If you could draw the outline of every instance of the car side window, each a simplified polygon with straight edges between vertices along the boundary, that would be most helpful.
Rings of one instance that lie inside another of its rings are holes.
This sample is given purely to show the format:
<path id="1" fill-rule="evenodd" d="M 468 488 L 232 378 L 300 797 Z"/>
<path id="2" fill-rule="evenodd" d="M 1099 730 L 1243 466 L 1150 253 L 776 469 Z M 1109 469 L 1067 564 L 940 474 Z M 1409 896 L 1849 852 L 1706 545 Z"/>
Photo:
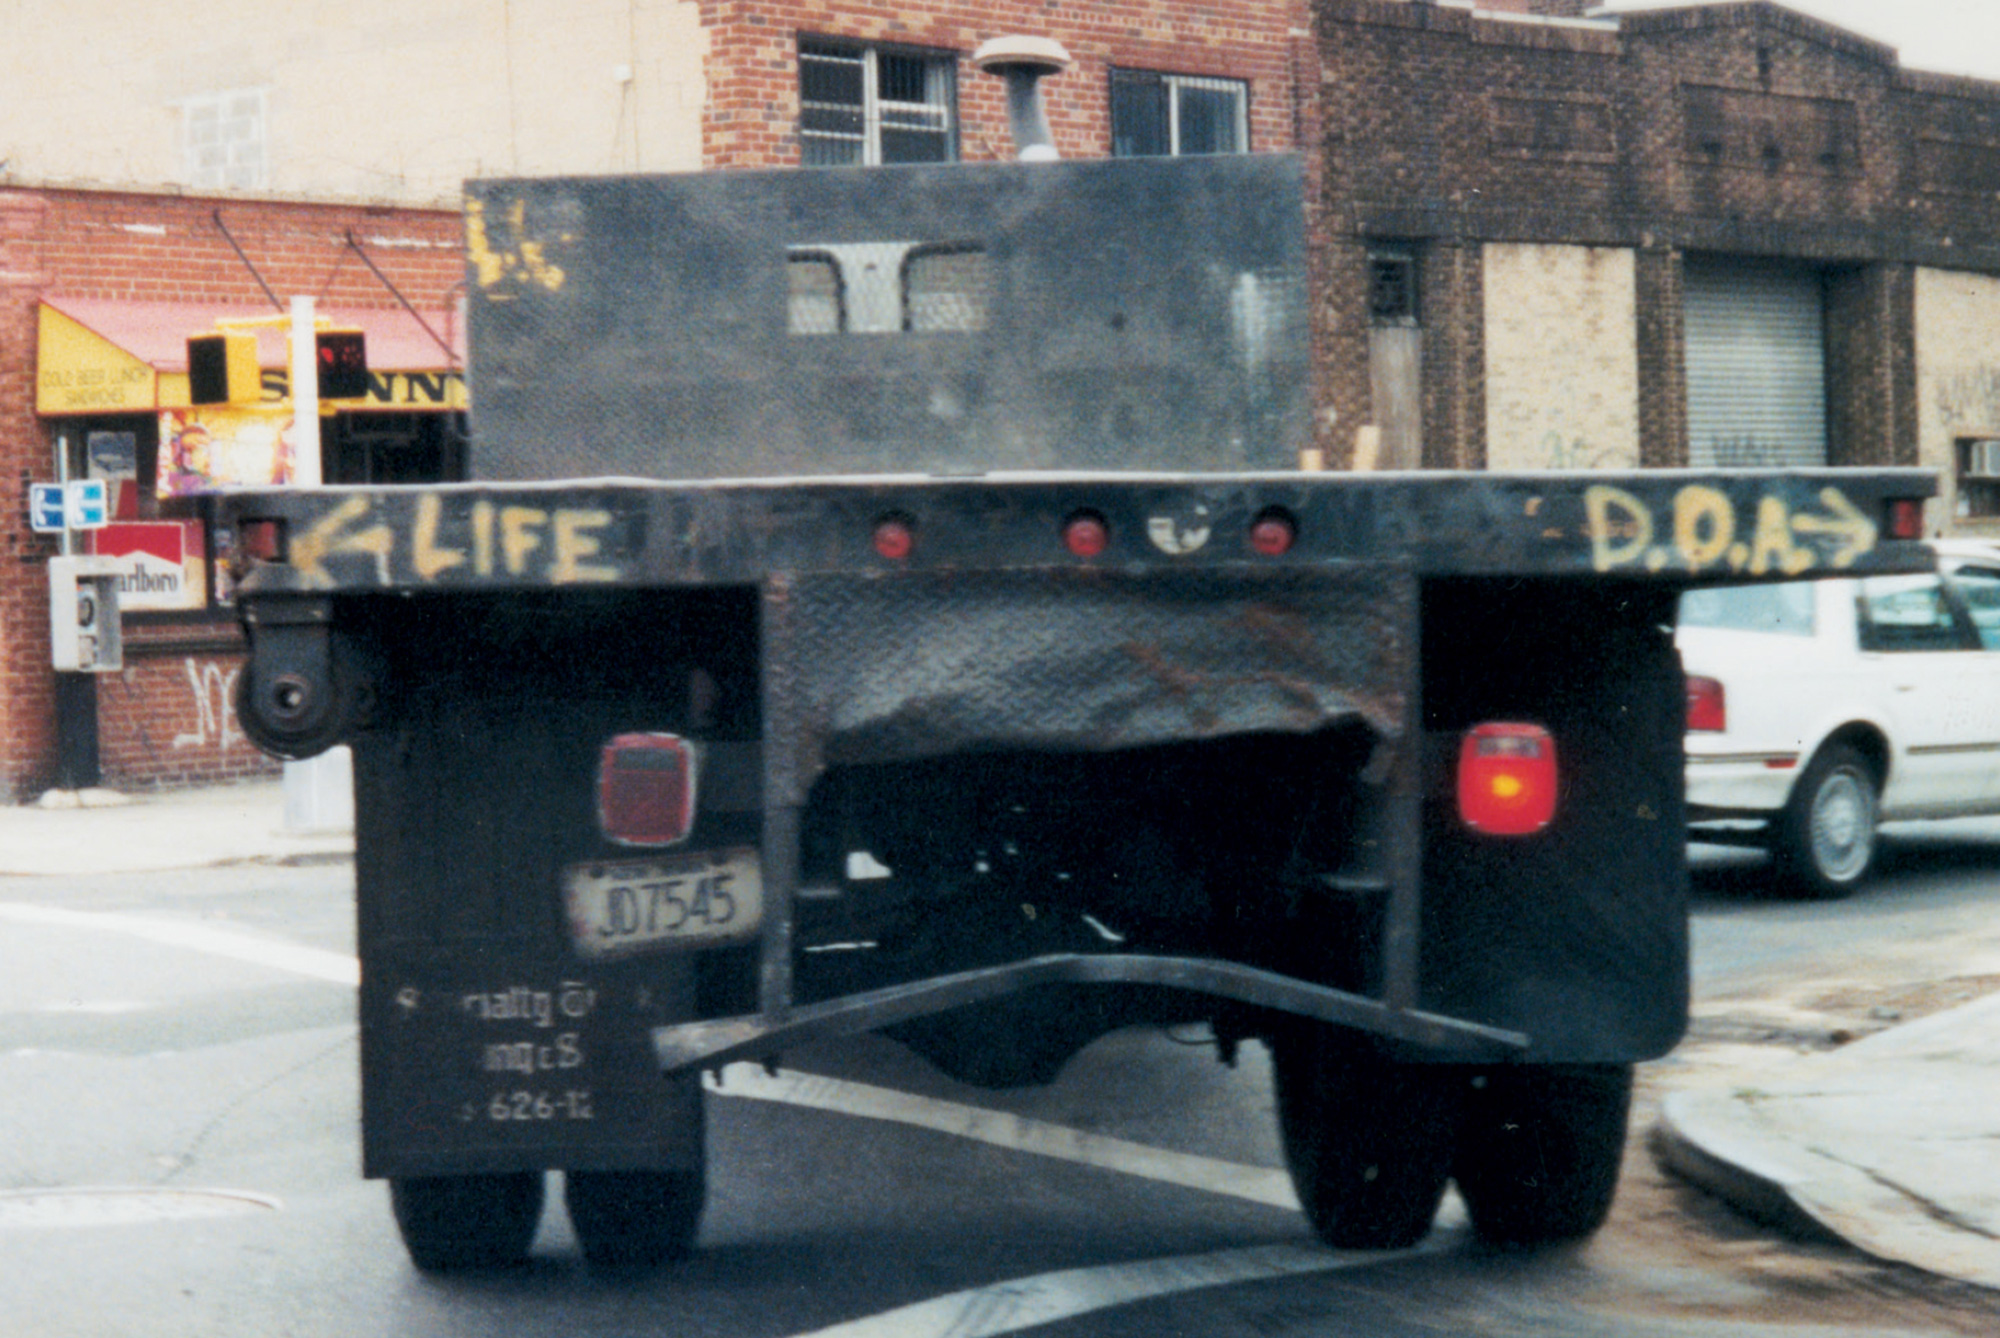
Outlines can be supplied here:
<path id="1" fill-rule="evenodd" d="M 1954 612 L 1940 577 L 1930 574 L 1917 576 L 1876 577 L 1861 581 L 1858 596 L 1859 641 L 1861 650 L 1889 652 L 1928 651 L 1971 649 L 1972 642 Z"/>
<path id="2" fill-rule="evenodd" d="M 1950 575 L 1951 582 L 1963 599 L 1982 648 L 1988 650 L 2000 650 L 2000 569 L 1961 567 Z"/>

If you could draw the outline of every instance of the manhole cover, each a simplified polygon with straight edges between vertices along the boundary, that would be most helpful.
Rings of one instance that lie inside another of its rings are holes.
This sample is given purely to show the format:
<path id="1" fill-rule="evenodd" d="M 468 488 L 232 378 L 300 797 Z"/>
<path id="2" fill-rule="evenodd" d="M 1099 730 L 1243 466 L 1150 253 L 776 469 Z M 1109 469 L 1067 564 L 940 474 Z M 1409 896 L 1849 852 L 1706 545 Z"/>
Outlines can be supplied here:
<path id="1" fill-rule="evenodd" d="M 10 1191 L 0 1192 L 0 1228 L 19 1227 L 46 1228 L 104 1226 L 217 1217 L 280 1208 L 280 1201 L 267 1195 L 234 1190 L 97 1187 Z"/>

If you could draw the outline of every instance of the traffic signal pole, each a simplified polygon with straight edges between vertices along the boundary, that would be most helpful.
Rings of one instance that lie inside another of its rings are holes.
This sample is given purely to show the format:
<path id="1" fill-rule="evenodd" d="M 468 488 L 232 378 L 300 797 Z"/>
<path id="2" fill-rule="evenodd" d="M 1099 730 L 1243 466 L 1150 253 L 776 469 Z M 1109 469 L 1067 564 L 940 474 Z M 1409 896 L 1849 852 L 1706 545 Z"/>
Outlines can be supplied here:
<path id="1" fill-rule="evenodd" d="M 313 297 L 293 296 L 290 301 L 289 376 L 293 409 L 293 486 L 316 487 L 323 483 L 320 419 L 319 372 Z M 352 825 L 351 752 L 339 746 L 306 761 L 286 761 L 283 776 L 285 827 L 296 832 L 331 830 Z"/>

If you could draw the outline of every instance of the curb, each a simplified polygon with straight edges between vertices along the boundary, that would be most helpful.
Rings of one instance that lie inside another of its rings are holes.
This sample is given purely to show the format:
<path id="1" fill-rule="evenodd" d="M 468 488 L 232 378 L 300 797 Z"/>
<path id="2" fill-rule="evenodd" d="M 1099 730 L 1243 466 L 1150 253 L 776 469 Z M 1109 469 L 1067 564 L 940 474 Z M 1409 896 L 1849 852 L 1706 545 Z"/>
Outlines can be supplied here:
<path id="1" fill-rule="evenodd" d="M 1809 1173 L 1785 1162 L 1782 1150 L 1741 1135 L 1741 1121 L 1715 1108 L 1734 1099 L 1714 1093 L 1684 1091 L 1667 1094 L 1648 1140 L 1649 1151 L 1664 1170 L 1716 1196 L 1752 1220 L 1810 1244 L 1850 1243 L 1799 1205 L 1787 1187 L 1805 1181 Z"/>

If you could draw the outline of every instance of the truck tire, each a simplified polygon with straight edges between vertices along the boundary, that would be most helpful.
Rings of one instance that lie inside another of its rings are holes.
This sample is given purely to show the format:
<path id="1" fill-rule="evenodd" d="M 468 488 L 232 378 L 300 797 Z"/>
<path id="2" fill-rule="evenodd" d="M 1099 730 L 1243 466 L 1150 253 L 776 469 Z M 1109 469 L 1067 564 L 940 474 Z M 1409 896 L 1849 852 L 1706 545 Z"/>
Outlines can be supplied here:
<path id="1" fill-rule="evenodd" d="M 511 1265 L 525 1260 L 539 1223 L 544 1201 L 544 1176 L 538 1172 L 393 1179 L 390 1184 L 394 1216 L 412 1262 L 423 1272 L 444 1272 Z"/>
<path id="2" fill-rule="evenodd" d="M 705 1195 L 705 1177 L 701 1171 L 627 1171 L 569 1171 L 565 1177 L 565 1200 L 572 1225 L 586 1259 L 594 1265 L 627 1268 L 650 1267 L 688 1255 L 692 1250 Z"/>
<path id="3" fill-rule="evenodd" d="M 1631 1065 L 1519 1065 L 1486 1070 L 1473 1078 L 1465 1094 L 1464 1121 L 1453 1172 L 1475 1230 L 1489 1242 L 1513 1246 L 1534 1246 L 1585 1237 L 1601 1226 L 1610 1210 L 1623 1157 L 1633 1076 Z"/>
<path id="4" fill-rule="evenodd" d="M 1307 1219 L 1327 1246 L 1345 1249 L 1386 1249 L 1412 1246 L 1429 1231 L 1444 1193 L 1456 1139 L 1460 1071 L 1448 1066 L 1400 1062 L 1383 1057 L 1368 1039 L 1330 1027 L 1301 1027 L 1274 1040 L 1274 1062 L 1280 1130 L 1288 1168 Z"/>
<path id="5" fill-rule="evenodd" d="M 1787 804 L 1772 825 L 1770 846 L 1780 876 L 1788 890 L 1812 899 L 1833 899 L 1849 895 L 1867 876 L 1876 853 L 1879 785 L 1874 768 L 1860 752 L 1844 744 L 1830 744 L 1817 754 L 1802 775 Z"/>

